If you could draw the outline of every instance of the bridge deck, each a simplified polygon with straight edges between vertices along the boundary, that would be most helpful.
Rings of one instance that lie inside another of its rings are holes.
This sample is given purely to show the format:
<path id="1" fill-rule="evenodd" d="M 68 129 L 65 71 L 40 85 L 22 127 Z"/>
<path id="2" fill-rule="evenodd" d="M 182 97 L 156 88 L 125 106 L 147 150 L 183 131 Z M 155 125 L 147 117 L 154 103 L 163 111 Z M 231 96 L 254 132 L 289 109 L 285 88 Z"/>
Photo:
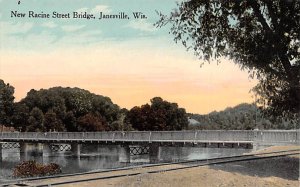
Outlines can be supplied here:
<path id="1" fill-rule="evenodd" d="M 251 144 L 256 142 L 274 144 L 280 143 L 285 144 L 299 144 L 299 130 L 287 130 L 251 131 L 239 131 L 205 130 L 203 131 L 131 131 L 125 132 L 121 131 L 103 132 L 48 132 L 44 133 L 30 132 L 18 133 L 20 132 L 4 132 L 0 133 L 0 141 L 7 142 L 17 142 L 21 141 L 28 142 L 67 142 L 98 143 L 120 143 L 124 142 L 147 143 L 157 142 L 164 143 L 236 143 L 249 143 Z"/>

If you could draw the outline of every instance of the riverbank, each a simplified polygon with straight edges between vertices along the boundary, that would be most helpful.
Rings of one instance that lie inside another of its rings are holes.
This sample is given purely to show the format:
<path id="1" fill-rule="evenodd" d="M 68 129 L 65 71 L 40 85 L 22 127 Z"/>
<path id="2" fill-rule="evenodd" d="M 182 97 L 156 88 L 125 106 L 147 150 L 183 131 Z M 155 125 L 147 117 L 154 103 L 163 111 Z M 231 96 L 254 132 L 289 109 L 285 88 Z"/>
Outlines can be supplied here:
<path id="1" fill-rule="evenodd" d="M 292 187 L 299 187 L 299 155 L 292 156 L 243 162 L 239 162 L 209 166 L 165 172 L 156 174 L 151 174 L 145 173 L 137 176 L 117 178 L 98 181 L 93 181 L 69 185 L 72 186 L 129 186 L 136 186 L 155 187 L 160 186 L 184 187 L 182 186 L 197 187 L 252 187 L 257 186 L 261 187 L 268 186 L 281 187 L 285 186 Z M 255 152 L 264 152 L 279 151 L 295 149 L 300 149 L 300 146 L 276 146 L 257 151 Z"/>

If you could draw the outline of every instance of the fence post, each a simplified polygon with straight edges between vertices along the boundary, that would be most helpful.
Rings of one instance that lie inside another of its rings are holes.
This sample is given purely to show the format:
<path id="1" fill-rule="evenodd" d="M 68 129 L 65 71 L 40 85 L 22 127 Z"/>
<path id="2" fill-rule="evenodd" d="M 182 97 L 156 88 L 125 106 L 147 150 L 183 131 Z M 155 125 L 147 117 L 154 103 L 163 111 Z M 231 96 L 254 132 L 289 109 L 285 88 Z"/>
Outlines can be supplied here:
<path id="1" fill-rule="evenodd" d="M 115 133 L 113 133 L 112 143 L 113 142 L 114 144 L 115 140 Z"/>
<path id="2" fill-rule="evenodd" d="M 197 144 L 196 139 L 197 139 L 197 135 L 198 131 L 195 131 L 194 138 L 194 144 Z"/>
<path id="3" fill-rule="evenodd" d="M 149 137 L 149 143 L 151 143 L 151 138 L 152 132 L 150 130 Z"/>

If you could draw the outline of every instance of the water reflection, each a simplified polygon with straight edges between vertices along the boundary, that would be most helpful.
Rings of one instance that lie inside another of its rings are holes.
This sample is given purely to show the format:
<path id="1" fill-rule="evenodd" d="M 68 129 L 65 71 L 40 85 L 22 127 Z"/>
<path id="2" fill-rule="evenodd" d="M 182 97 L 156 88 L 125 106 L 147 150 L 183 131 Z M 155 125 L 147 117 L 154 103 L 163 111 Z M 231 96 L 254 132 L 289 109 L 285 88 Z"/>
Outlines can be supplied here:
<path id="1" fill-rule="evenodd" d="M 20 154 L 19 148 L 7 149 L 3 149 L 2 160 L 0 163 L 0 182 L 8 179 L 12 179 L 13 167 L 23 160 L 35 160 L 42 163 L 56 163 L 60 165 L 63 173 L 73 173 L 107 169 L 124 167 L 132 165 L 137 165 L 149 163 L 149 155 L 136 155 L 130 157 L 130 163 L 126 162 L 122 157 L 122 147 L 114 145 L 99 146 L 93 145 L 85 145 L 81 147 L 81 152 L 80 157 L 75 156 L 69 151 L 53 152 L 49 149 L 43 152 L 42 154 L 31 146 L 27 147 L 25 152 Z M 223 156 L 238 155 L 252 150 L 246 149 L 213 148 L 180 147 L 159 147 L 159 158 L 160 162 L 171 162 L 184 160 L 203 159 Z"/>

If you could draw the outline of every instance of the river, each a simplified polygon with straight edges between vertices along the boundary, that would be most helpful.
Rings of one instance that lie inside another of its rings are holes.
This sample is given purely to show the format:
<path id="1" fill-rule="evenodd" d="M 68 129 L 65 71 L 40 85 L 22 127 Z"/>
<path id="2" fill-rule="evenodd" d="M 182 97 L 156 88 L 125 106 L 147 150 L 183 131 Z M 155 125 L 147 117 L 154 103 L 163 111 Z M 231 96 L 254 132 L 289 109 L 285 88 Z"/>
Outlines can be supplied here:
<path id="1" fill-rule="evenodd" d="M 14 167 L 23 160 L 35 160 L 41 163 L 55 163 L 60 165 L 62 169 L 62 173 L 75 173 L 109 169 L 116 168 L 120 168 L 128 166 L 147 164 L 149 163 L 149 154 L 130 156 L 130 163 L 123 162 L 120 153 L 122 148 L 119 146 L 109 145 L 111 146 L 103 146 L 99 147 L 91 146 L 83 146 L 81 152 L 80 157 L 73 156 L 71 151 L 47 152 L 42 155 L 37 154 L 29 149 L 23 157 L 20 156 L 19 148 L 5 149 L 2 150 L 2 162 L 0 159 L 0 183 L 5 181 L 14 179 L 12 176 Z M 239 155 L 251 151 L 251 149 L 234 148 L 209 148 L 187 147 L 159 147 L 159 162 L 171 162 L 188 160 L 213 158 L 217 157 Z"/>

